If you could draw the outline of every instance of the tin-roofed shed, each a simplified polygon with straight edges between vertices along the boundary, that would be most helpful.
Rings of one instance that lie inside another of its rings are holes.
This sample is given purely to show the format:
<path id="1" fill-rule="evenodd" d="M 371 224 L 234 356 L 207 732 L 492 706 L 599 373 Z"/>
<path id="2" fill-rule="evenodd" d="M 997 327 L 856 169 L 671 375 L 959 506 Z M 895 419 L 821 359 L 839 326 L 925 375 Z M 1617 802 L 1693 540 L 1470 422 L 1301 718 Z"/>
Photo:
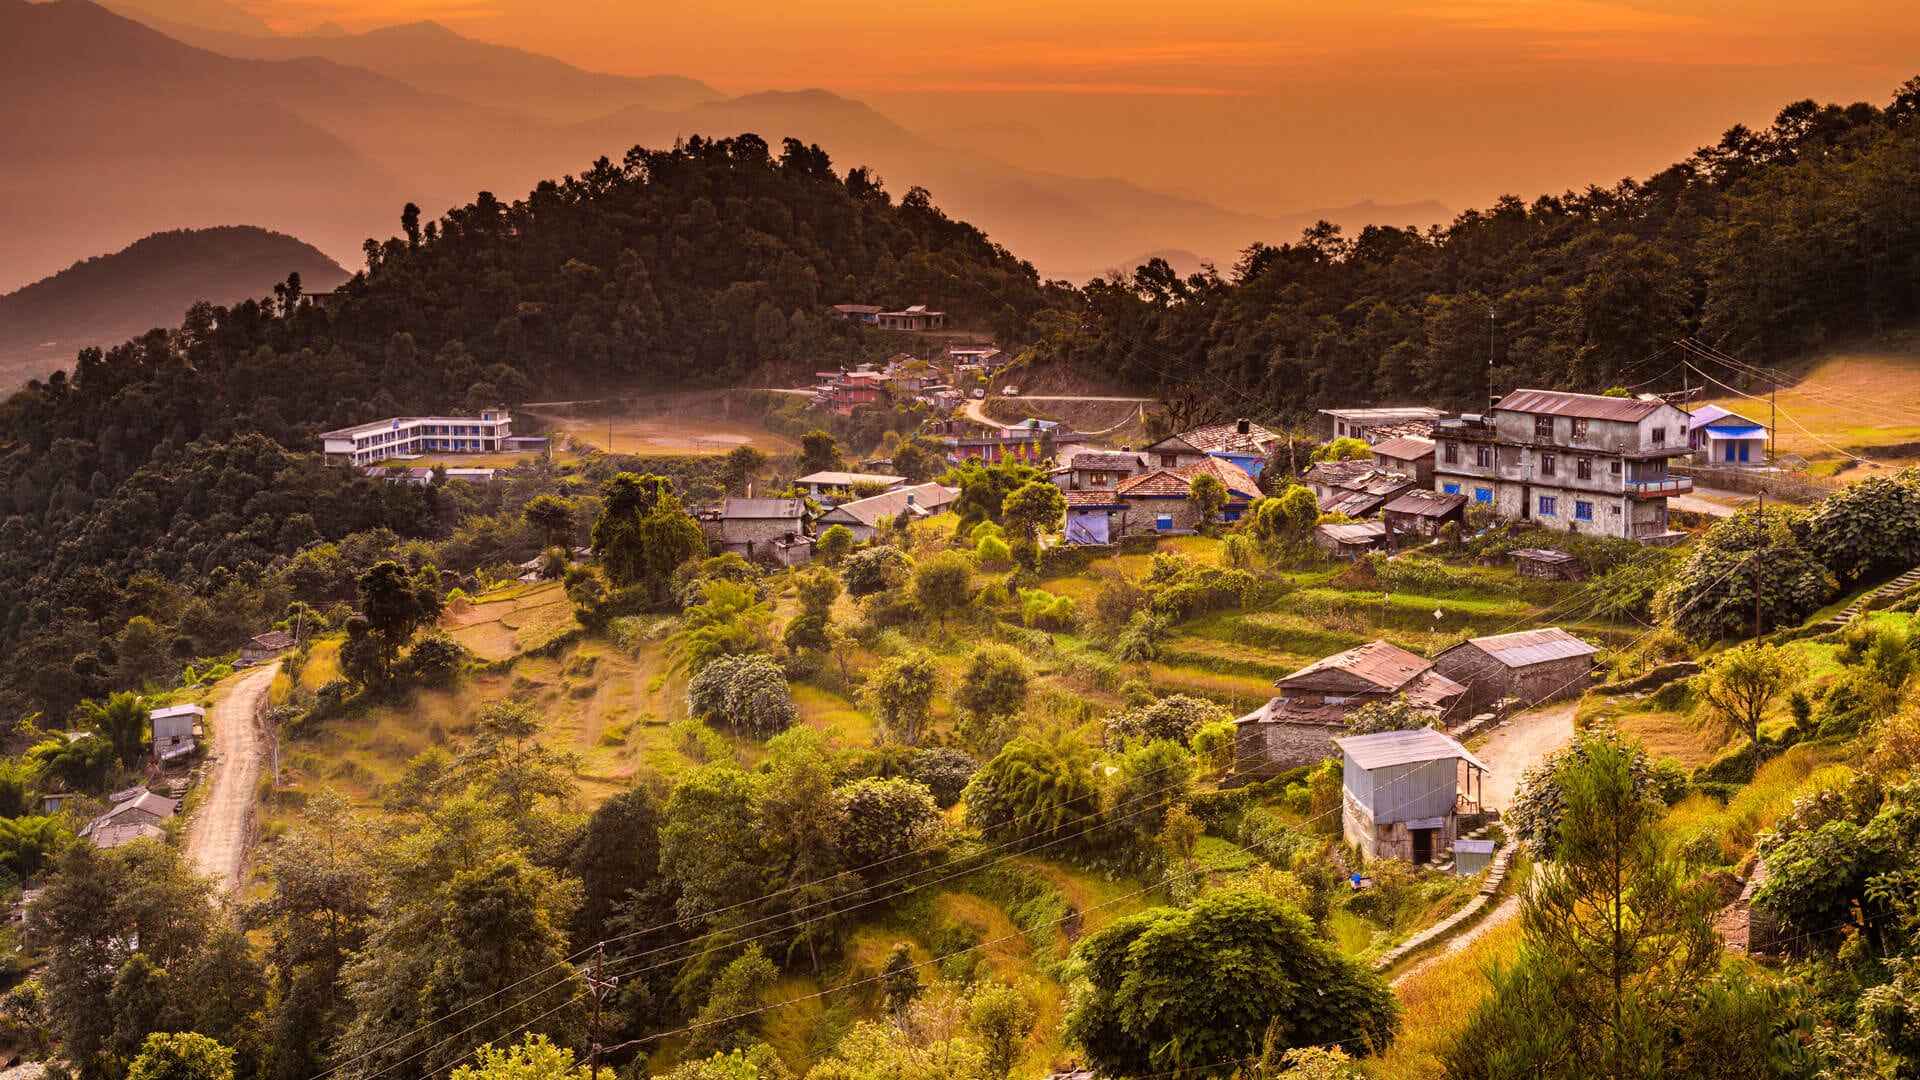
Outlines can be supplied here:
<path id="1" fill-rule="evenodd" d="M 1529 707 L 1577 696 L 1590 686 L 1596 647 L 1554 626 L 1469 640 L 1444 651 L 1434 658 L 1435 670 L 1467 688 L 1467 708 L 1478 713 L 1504 698 L 1514 698 Z"/>
<path id="2" fill-rule="evenodd" d="M 1479 815 L 1479 781 L 1489 769 L 1461 744 L 1435 728 L 1426 728 L 1346 737 L 1334 740 L 1343 757 L 1343 835 L 1366 858 L 1400 858 L 1417 864 L 1433 862 L 1447 855 L 1460 831 L 1462 815 Z"/>

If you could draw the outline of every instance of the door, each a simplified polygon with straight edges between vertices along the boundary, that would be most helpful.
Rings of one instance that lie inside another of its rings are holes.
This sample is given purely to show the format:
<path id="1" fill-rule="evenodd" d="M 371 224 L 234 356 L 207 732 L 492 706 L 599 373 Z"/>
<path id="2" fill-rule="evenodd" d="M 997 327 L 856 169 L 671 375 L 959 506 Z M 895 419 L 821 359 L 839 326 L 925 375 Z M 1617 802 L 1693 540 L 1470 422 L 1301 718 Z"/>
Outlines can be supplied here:
<path id="1" fill-rule="evenodd" d="M 1532 497 L 1531 488 L 1523 486 L 1521 504 L 1520 517 L 1522 521 L 1531 520 L 1532 514 Z"/>
<path id="2" fill-rule="evenodd" d="M 1739 456 L 1738 460 L 1742 463 L 1749 463 L 1750 444 L 1744 440 L 1739 441 Z"/>
<path id="3" fill-rule="evenodd" d="M 1410 829 L 1412 848 L 1410 861 L 1416 865 L 1424 865 L 1432 862 L 1434 849 L 1434 839 L 1437 829 Z"/>

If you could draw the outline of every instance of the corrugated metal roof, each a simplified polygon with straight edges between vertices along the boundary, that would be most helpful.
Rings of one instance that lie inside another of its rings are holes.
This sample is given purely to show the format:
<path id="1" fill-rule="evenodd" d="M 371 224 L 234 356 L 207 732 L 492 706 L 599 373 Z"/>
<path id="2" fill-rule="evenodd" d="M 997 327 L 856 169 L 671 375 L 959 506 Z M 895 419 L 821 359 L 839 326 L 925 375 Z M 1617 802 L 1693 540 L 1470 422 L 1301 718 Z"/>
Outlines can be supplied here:
<path id="1" fill-rule="evenodd" d="M 1488 839 L 1456 839 L 1453 844 L 1453 851 L 1457 854 L 1477 854 L 1492 855 L 1496 849 L 1495 841 Z"/>
<path id="2" fill-rule="evenodd" d="M 203 717 L 207 715 L 206 709 L 200 705 L 189 703 L 183 703 L 150 710 L 150 719 L 162 719 L 189 715 Z"/>
<path id="3" fill-rule="evenodd" d="M 1411 436 L 1403 436 L 1385 440 L 1373 445 L 1372 453 L 1377 456 L 1392 458 L 1396 460 L 1414 460 L 1434 454 L 1435 443 L 1430 439 Z"/>
<path id="4" fill-rule="evenodd" d="M 1359 544 L 1376 542 L 1384 539 L 1386 531 L 1385 523 L 1378 521 L 1353 523 L 1330 523 L 1316 526 L 1316 531 L 1340 543 Z"/>
<path id="5" fill-rule="evenodd" d="M 1509 394 L 1495 406 L 1497 411 L 1557 415 L 1593 419 L 1637 422 L 1665 407 L 1665 402 L 1546 390 L 1522 389 Z"/>
<path id="6" fill-rule="evenodd" d="M 1383 512 L 1406 514 L 1424 517 L 1440 517 L 1450 513 L 1464 505 L 1467 501 L 1465 494 L 1448 494 L 1419 489 L 1406 491 L 1383 507 Z"/>
<path id="7" fill-rule="evenodd" d="M 1710 434 L 1724 438 L 1738 438 L 1763 436 L 1766 428 L 1756 425 L 1725 426 L 1717 425 L 1709 425 L 1706 429 Z"/>
<path id="8" fill-rule="evenodd" d="M 1468 643 L 1509 667 L 1524 667 L 1534 664 L 1598 653 L 1598 648 L 1557 627 L 1549 627 L 1500 635 L 1470 639 Z"/>
<path id="9" fill-rule="evenodd" d="M 1077 470 L 1131 471 L 1141 469 L 1142 457 L 1135 453 L 1130 453 L 1082 450 L 1069 460 L 1067 467 Z"/>
<path id="10" fill-rule="evenodd" d="M 1319 414 L 1367 425 L 1382 422 L 1427 420 L 1438 420 L 1447 414 L 1438 408 L 1419 406 L 1406 407 L 1389 407 L 1342 409 L 1319 409 Z"/>
<path id="11" fill-rule="evenodd" d="M 1491 770 L 1457 741 L 1433 727 L 1412 730 L 1375 733 L 1335 739 L 1334 743 L 1362 769 L 1370 771 L 1385 768 L 1443 760 L 1450 758 L 1464 760 L 1483 771 Z"/>
<path id="12" fill-rule="evenodd" d="M 805 505 L 802 500 L 793 498 L 728 498 L 723 502 L 722 517 L 729 519 L 798 519 L 805 514 Z"/>
<path id="13" fill-rule="evenodd" d="M 890 484 L 900 484 L 908 478 L 901 476 L 838 471 L 820 471 L 797 478 L 794 482 L 798 485 L 818 485 L 845 487 L 860 482 L 872 482 Z"/>
<path id="14" fill-rule="evenodd" d="M 934 513 L 952 503 L 957 498 L 958 490 L 934 483 L 902 487 L 871 497 L 844 503 L 823 515 L 819 521 L 824 525 L 846 522 L 870 526 L 877 525 L 882 517 L 894 517 L 911 505 L 922 511 Z"/>
<path id="15" fill-rule="evenodd" d="M 1341 670 L 1389 691 L 1397 690 L 1431 667 L 1432 661 L 1387 642 L 1376 640 L 1318 660 L 1277 681 L 1276 685 L 1285 685 L 1302 676 L 1325 671 Z"/>

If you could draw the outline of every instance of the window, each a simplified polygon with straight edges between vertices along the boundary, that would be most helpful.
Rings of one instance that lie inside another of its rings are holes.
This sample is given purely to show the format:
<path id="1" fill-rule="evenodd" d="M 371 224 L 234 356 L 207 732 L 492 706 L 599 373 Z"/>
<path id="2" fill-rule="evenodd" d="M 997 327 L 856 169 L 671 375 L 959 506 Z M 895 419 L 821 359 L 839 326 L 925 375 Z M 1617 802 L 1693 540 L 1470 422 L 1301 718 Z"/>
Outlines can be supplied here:
<path id="1" fill-rule="evenodd" d="M 1491 467 L 1493 464 L 1493 451 L 1492 447 L 1483 445 L 1476 448 L 1476 464 L 1481 467 Z"/>
<path id="2" fill-rule="evenodd" d="M 1459 494 L 1461 490 L 1461 485 L 1457 483 L 1446 483 L 1442 485 L 1442 490 L 1444 494 L 1452 495 Z"/>
<path id="3" fill-rule="evenodd" d="M 1666 429 L 1662 427 L 1651 429 L 1650 436 L 1652 444 L 1656 446 L 1664 445 L 1666 438 Z"/>
<path id="4" fill-rule="evenodd" d="M 1444 462 L 1448 464 L 1457 464 L 1459 459 L 1458 452 L 1458 444 L 1451 442 L 1446 442 L 1442 444 Z"/>
<path id="5" fill-rule="evenodd" d="M 1557 516 L 1557 496 L 1538 496 L 1538 512 L 1544 516 Z"/>
<path id="6" fill-rule="evenodd" d="M 1619 476 L 1622 471 L 1622 461 L 1615 460 L 1610 463 L 1610 471 L 1612 475 Z"/>
<path id="7" fill-rule="evenodd" d="M 1541 457 L 1541 466 L 1540 475 L 1549 477 L 1555 475 L 1555 466 L 1556 464 L 1555 455 L 1551 454 L 1543 454 Z"/>
<path id="8" fill-rule="evenodd" d="M 1173 516 L 1169 513 L 1156 514 L 1155 527 L 1157 531 L 1165 532 L 1173 530 Z"/>
<path id="9" fill-rule="evenodd" d="M 1579 458 L 1576 462 L 1576 478 L 1584 480 L 1591 479 L 1592 473 L 1592 464 L 1591 459 L 1585 458 Z"/>
<path id="10" fill-rule="evenodd" d="M 1589 421 L 1583 418 L 1577 418 L 1571 421 L 1572 433 L 1572 437 L 1577 440 L 1586 438 L 1588 433 Z"/>
<path id="11" fill-rule="evenodd" d="M 1550 438 L 1554 435 L 1553 417 L 1545 415 L 1537 415 L 1534 419 L 1536 437 Z"/>
<path id="12" fill-rule="evenodd" d="M 1171 454 L 1162 454 L 1160 457 L 1161 467 L 1170 469 L 1177 467 L 1177 455 Z"/>
<path id="13" fill-rule="evenodd" d="M 1484 504 L 1491 505 L 1493 502 L 1493 489 L 1482 487 L 1475 488 L 1474 501 L 1479 504 Z"/>
<path id="14" fill-rule="evenodd" d="M 1105 486 L 1107 482 L 1107 478 L 1105 472 L 1093 472 L 1089 474 L 1089 483 L 1095 487 Z"/>
<path id="15" fill-rule="evenodd" d="M 1593 521 L 1593 504 L 1588 501 L 1582 501 L 1576 500 L 1574 516 L 1577 520 L 1586 521 Z"/>

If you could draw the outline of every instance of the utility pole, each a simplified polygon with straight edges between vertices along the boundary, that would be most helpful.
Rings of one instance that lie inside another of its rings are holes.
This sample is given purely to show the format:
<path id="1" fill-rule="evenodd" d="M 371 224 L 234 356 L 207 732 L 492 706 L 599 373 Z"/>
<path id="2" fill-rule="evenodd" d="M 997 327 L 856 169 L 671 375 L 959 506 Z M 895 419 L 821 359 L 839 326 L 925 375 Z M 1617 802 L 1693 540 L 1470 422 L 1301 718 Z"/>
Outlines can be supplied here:
<path id="1" fill-rule="evenodd" d="M 1768 430 L 1768 449 L 1767 454 L 1769 465 L 1775 460 L 1777 449 L 1775 441 L 1777 429 L 1777 399 L 1778 377 L 1774 376 L 1770 381 L 1770 422 Z"/>
<path id="2" fill-rule="evenodd" d="M 1495 391 L 1495 375 L 1494 371 L 1497 347 L 1497 310 L 1490 305 L 1489 310 L 1489 361 L 1487 377 L 1487 407 L 1490 414 L 1496 400 Z"/>
<path id="3" fill-rule="evenodd" d="M 603 996 L 617 984 L 617 979 L 603 978 L 602 973 L 604 954 L 604 943 L 596 943 L 593 965 L 586 977 L 587 986 L 593 997 L 589 1054 L 590 1080 L 598 1080 L 599 1061 L 602 1050 L 602 1033 L 601 1010 Z"/>
<path id="4" fill-rule="evenodd" d="M 1757 513 L 1762 534 L 1762 547 L 1756 549 L 1754 575 L 1754 642 L 1758 644 L 1762 634 L 1762 575 L 1764 563 L 1762 555 L 1767 538 L 1764 511 L 1764 487 L 1758 491 Z"/>

